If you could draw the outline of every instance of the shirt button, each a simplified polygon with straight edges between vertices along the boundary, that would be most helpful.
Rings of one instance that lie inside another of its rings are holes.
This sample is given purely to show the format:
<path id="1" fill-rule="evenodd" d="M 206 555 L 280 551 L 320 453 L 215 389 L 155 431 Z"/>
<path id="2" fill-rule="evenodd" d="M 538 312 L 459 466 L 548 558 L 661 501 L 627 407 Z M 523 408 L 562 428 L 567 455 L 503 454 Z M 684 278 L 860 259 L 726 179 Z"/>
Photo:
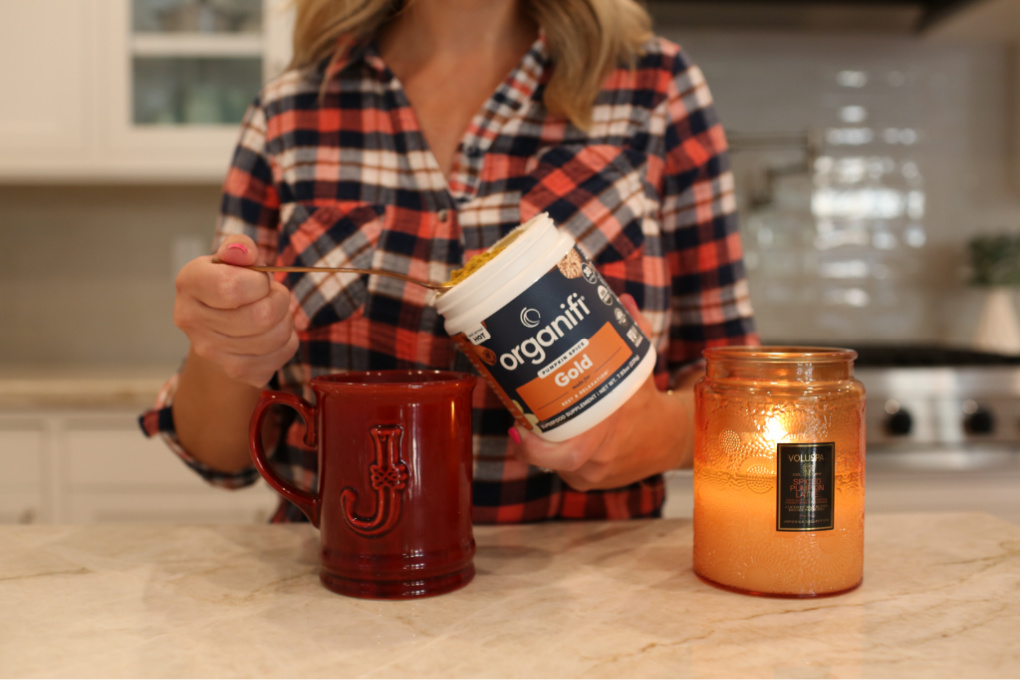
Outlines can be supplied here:
<path id="1" fill-rule="evenodd" d="M 449 218 L 449 211 L 446 209 L 442 209 L 437 212 L 437 217 L 440 222 L 446 222 Z"/>

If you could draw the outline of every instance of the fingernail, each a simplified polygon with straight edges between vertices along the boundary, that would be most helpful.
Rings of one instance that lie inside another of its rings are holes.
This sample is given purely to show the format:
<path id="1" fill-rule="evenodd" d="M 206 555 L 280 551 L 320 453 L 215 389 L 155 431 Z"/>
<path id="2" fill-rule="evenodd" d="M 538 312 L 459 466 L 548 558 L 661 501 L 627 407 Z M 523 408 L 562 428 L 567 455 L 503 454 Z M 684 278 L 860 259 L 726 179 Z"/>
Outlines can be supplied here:
<path id="1" fill-rule="evenodd" d="M 515 445 L 520 445 L 522 440 L 520 435 L 515 427 L 511 427 L 508 431 L 509 438 L 513 441 Z"/>
<path id="2" fill-rule="evenodd" d="M 244 244 L 240 243 L 232 243 L 227 246 L 228 250 L 232 249 L 240 251 L 245 254 L 248 254 L 249 250 Z"/>

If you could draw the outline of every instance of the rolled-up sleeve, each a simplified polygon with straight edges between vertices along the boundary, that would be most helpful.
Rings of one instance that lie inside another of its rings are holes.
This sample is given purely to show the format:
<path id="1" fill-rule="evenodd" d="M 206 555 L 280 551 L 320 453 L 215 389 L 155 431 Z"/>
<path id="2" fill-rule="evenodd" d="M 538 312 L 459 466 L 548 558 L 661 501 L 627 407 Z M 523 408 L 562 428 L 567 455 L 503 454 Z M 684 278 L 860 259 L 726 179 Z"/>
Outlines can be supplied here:
<path id="1" fill-rule="evenodd" d="M 242 488 L 254 484 L 259 478 L 259 474 L 253 465 L 238 471 L 229 473 L 213 469 L 194 458 L 182 445 L 177 435 L 172 408 L 173 397 L 176 391 L 178 375 L 174 375 L 163 386 L 152 409 L 148 410 L 139 417 L 139 424 L 144 434 L 149 437 L 160 437 L 173 453 L 211 485 L 228 489 Z"/>

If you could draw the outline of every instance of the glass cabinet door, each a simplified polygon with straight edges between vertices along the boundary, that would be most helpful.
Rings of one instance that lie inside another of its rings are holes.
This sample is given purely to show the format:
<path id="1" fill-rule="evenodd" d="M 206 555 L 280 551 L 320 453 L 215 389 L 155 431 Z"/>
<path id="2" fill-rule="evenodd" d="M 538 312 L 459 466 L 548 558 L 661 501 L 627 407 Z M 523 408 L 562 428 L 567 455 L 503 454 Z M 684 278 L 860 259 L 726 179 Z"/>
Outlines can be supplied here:
<path id="1" fill-rule="evenodd" d="M 263 82 L 264 66 L 264 0 L 131 0 L 131 77 L 132 123 L 137 126 L 180 126 L 237 125 Z"/>

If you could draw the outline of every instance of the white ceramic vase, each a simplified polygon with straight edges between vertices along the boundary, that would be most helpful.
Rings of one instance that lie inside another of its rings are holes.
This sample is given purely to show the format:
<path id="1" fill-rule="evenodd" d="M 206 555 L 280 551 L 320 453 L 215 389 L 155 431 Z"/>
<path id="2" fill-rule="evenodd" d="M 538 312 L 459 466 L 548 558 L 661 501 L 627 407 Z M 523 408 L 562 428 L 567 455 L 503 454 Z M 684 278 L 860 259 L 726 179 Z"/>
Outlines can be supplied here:
<path id="1" fill-rule="evenodd" d="M 992 287 L 987 290 L 982 310 L 973 339 L 973 345 L 975 349 L 999 354 L 1020 355 L 1020 325 L 1014 300 L 1014 289 L 1009 287 Z"/>

